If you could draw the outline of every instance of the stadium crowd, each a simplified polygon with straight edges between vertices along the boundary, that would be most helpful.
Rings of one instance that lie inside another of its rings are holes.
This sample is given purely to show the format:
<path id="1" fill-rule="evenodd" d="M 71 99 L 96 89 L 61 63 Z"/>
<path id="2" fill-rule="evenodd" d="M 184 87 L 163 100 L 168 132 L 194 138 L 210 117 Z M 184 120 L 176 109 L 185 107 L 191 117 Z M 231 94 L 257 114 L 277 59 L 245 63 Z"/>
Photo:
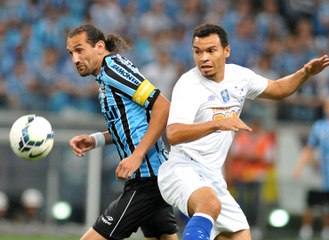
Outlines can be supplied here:
<path id="1" fill-rule="evenodd" d="M 267 77 L 273 79 L 289 74 L 313 57 L 321 55 L 329 49 L 329 2 L 325 0 L 236 0 L 232 1 L 218 0 L 140 0 L 136 1 L 122 0 L 73 0 L 69 1 L 59 0 L 18 0 L 8 1 L 0 0 L 0 109 L 35 110 L 63 113 L 69 110 L 98 113 L 99 109 L 97 102 L 97 85 L 92 77 L 82 79 L 70 65 L 69 55 L 66 50 L 66 33 L 77 25 L 88 22 L 93 23 L 106 33 L 114 33 L 120 35 L 130 43 L 131 48 L 126 54 L 141 70 L 144 75 L 170 99 L 171 89 L 182 72 L 194 65 L 190 49 L 191 32 L 196 25 L 205 22 L 219 24 L 228 30 L 229 41 L 233 49 L 229 61 L 250 68 Z M 279 119 L 300 120 L 313 120 L 318 117 L 322 98 L 329 94 L 329 82 L 328 71 L 325 71 L 307 84 L 296 94 L 280 104 L 277 115 Z"/>

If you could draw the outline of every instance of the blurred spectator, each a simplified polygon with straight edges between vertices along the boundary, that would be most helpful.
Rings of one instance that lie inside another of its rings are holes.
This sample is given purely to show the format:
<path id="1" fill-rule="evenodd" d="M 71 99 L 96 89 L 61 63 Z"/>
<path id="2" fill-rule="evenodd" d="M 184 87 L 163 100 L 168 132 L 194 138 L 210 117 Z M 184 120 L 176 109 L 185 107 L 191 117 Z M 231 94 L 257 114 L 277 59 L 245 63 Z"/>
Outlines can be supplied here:
<path id="1" fill-rule="evenodd" d="M 7 108 L 7 107 L 9 104 L 9 96 L 7 94 L 6 89 L 6 85 L 4 76 L 1 76 L 0 74 L 0 109 Z"/>
<path id="2" fill-rule="evenodd" d="M 329 157 L 329 98 L 326 98 L 323 104 L 323 110 L 325 114 L 324 118 L 316 121 L 313 125 L 306 144 L 303 148 L 299 159 L 297 163 L 293 174 L 295 178 L 299 178 L 306 165 L 310 163 L 314 163 L 315 154 L 318 149 L 319 158 L 317 162 L 317 170 L 318 170 L 322 180 L 322 185 L 320 189 L 313 189 L 308 192 L 307 203 L 307 207 L 305 210 L 302 220 L 302 225 L 299 233 L 300 239 L 311 239 L 313 234 L 313 219 L 316 207 L 320 207 L 322 214 L 322 228 L 321 235 L 322 239 L 329 239 L 329 215 L 327 210 L 329 203 L 329 169 L 328 165 Z"/>
<path id="3" fill-rule="evenodd" d="M 262 52 L 259 56 L 256 63 L 252 68 L 252 70 L 256 72 L 256 73 L 266 77 L 266 78 L 274 80 L 280 78 L 280 75 L 276 72 L 273 69 L 273 60 L 272 55 L 266 52 Z"/>
<path id="4" fill-rule="evenodd" d="M 151 2 L 151 8 L 146 12 L 141 15 L 138 23 L 140 27 L 141 28 L 148 33 L 153 34 L 155 34 L 172 28 L 173 24 L 172 20 L 171 20 L 167 14 L 166 15 L 164 1 L 158 0 L 156 0 Z"/>
<path id="5" fill-rule="evenodd" d="M 52 5 L 48 4 L 45 8 L 44 17 L 39 19 L 34 25 L 34 31 L 33 33 L 36 38 L 37 43 L 39 43 L 41 47 L 50 47 L 55 48 L 59 50 L 62 49 L 65 44 L 62 39 L 65 39 L 65 28 L 61 25 L 61 21 L 62 13 Z"/>
<path id="6" fill-rule="evenodd" d="M 247 19 L 252 17 L 254 16 L 253 11 L 251 0 L 236 0 L 232 2 L 230 7 L 229 10 L 225 16 L 224 21 L 219 25 L 223 25 L 224 28 L 227 29 L 228 36 L 229 36 L 233 37 L 237 30 L 236 29 L 237 24 L 241 22 L 243 19 Z"/>
<path id="7" fill-rule="evenodd" d="M 153 62 L 143 67 L 141 70 L 147 79 L 150 79 L 155 86 L 160 89 L 162 94 L 169 100 L 171 99 L 171 95 L 172 91 L 174 85 L 178 79 L 178 70 L 177 66 L 175 62 L 171 61 L 170 56 L 167 52 L 159 49 L 156 53 L 156 60 Z"/>
<path id="8" fill-rule="evenodd" d="M 125 17 L 121 7 L 118 2 L 118 0 L 94 0 L 96 1 L 92 1 L 88 11 L 89 16 L 90 14 L 90 19 L 92 23 L 106 33 L 110 33 L 113 32 L 118 34 L 122 33 L 125 26 Z"/>
<path id="9" fill-rule="evenodd" d="M 254 130 L 251 132 L 245 131 L 241 131 L 237 133 L 231 147 L 228 159 L 226 177 L 233 187 L 236 192 L 237 197 L 237 201 L 245 213 L 251 226 L 252 232 L 255 235 L 253 239 L 259 239 L 260 236 L 265 227 L 263 223 L 266 221 L 263 206 L 264 202 L 262 196 L 263 184 L 269 172 L 273 167 L 275 162 L 275 143 L 273 134 L 264 130 L 260 122 L 256 120 L 251 120 L 250 127 Z"/>
<path id="10" fill-rule="evenodd" d="M 319 0 L 317 4 L 317 11 L 315 11 L 315 17 L 314 24 L 315 32 L 318 36 L 320 34 L 323 35 L 328 35 L 329 33 L 329 2 L 326 0 Z"/>
<path id="11" fill-rule="evenodd" d="M 229 4 L 227 1 L 223 0 L 216 0 L 218 1 L 213 1 L 213 4 L 208 7 L 207 11 L 204 16 L 204 20 L 202 21 L 209 23 L 221 25 L 224 21 L 225 19 L 225 15 L 228 11 L 229 13 Z"/>
<path id="12" fill-rule="evenodd" d="M 314 58 L 318 53 L 316 52 L 315 37 L 312 23 L 309 19 L 305 18 L 301 18 L 296 24 L 296 33 L 300 46 L 301 52 L 305 60 L 308 60 Z"/>
<path id="13" fill-rule="evenodd" d="M 190 32 L 182 25 L 178 25 L 174 28 L 173 33 L 173 39 L 174 49 L 172 49 L 171 56 L 173 59 L 183 67 L 183 69 L 182 74 L 184 71 L 184 69 L 188 69 L 193 67 L 194 63 L 192 55 L 190 49 L 190 40 L 193 36 L 190 36 Z"/>
<path id="14" fill-rule="evenodd" d="M 266 0 L 262 1 L 262 8 L 260 12 L 256 15 L 255 23 L 256 25 L 256 33 L 260 43 L 269 38 L 274 37 L 281 39 L 282 39 L 286 36 L 288 31 L 284 17 L 280 14 L 279 9 L 279 5 L 277 0 Z"/>
<path id="15" fill-rule="evenodd" d="M 24 61 L 20 59 L 18 59 L 15 65 L 13 70 L 6 78 L 5 84 L 6 86 L 6 90 L 9 102 L 9 107 L 13 109 L 20 110 L 25 110 L 30 109 L 41 110 L 45 101 L 38 100 L 34 101 L 34 100 L 39 97 L 35 94 L 39 87 L 35 80 L 35 76 L 30 72 L 29 72 L 27 67 Z"/>
<path id="16" fill-rule="evenodd" d="M 80 75 L 77 73 L 76 69 L 72 68 L 72 63 L 69 58 L 65 58 L 65 59 L 61 66 L 60 70 L 61 74 L 58 84 L 54 83 L 58 88 L 57 93 L 60 92 L 62 96 L 65 95 L 66 102 L 59 96 L 54 96 L 54 99 L 57 100 L 61 107 L 61 112 L 64 113 L 68 110 L 68 114 L 70 111 L 82 113 L 90 113 L 92 114 L 99 113 L 100 106 L 97 104 L 98 92 L 98 86 L 95 82 L 95 78 L 92 76 L 87 76 L 82 79 Z"/>
<path id="17" fill-rule="evenodd" d="M 38 221 L 40 216 L 39 217 L 41 207 L 42 207 L 44 200 L 44 198 L 42 194 L 39 190 L 32 188 L 30 188 L 23 191 L 21 197 L 21 203 L 24 208 L 24 219 L 26 222 L 37 221 Z"/>
<path id="18" fill-rule="evenodd" d="M 236 23 L 236 30 L 234 34 L 233 33 L 231 39 L 229 42 L 232 48 L 230 55 L 229 62 L 246 67 L 254 65 L 257 58 L 260 52 L 260 44 L 256 41 L 255 34 L 255 28 L 254 19 L 249 17 L 240 19 L 242 20 Z"/>
<path id="19" fill-rule="evenodd" d="M 132 45 L 133 45 L 133 51 L 134 56 L 132 58 L 136 63 L 134 64 L 139 65 L 136 67 L 140 67 L 147 64 L 151 62 L 155 59 L 155 50 L 153 44 L 153 43 L 155 36 L 147 31 L 142 27 L 141 26 L 140 31 L 141 36 L 137 39 L 135 39 Z"/>
<path id="20" fill-rule="evenodd" d="M 62 110 L 68 102 L 63 102 L 66 97 L 58 97 L 62 92 L 60 87 L 61 81 L 61 76 L 58 53 L 56 49 L 52 47 L 48 47 L 44 49 L 42 57 L 39 61 L 38 65 L 36 66 L 35 73 L 36 79 L 35 84 L 38 88 L 39 93 L 39 97 L 42 98 L 45 105 L 42 109 L 48 109 L 49 111 L 53 111 L 58 112 Z M 59 100 L 61 104 L 58 103 Z"/>
<path id="21" fill-rule="evenodd" d="M 316 9 L 317 1 L 311 0 L 281 0 L 282 8 L 284 11 L 285 17 L 290 29 L 294 29 L 295 27 L 295 23 L 301 18 L 306 18 L 313 19 L 316 12 Z"/>
<path id="22" fill-rule="evenodd" d="M 4 192 L 0 191 L 0 220 L 6 217 L 8 208 L 9 207 L 8 198 L 8 197 Z"/>
<path id="23" fill-rule="evenodd" d="M 57 96 L 52 103 L 42 109 L 48 111 L 52 110 L 62 111 L 53 106 L 68 103 L 67 95 L 62 92 L 73 92 L 74 97 L 69 97 L 71 106 L 75 105 L 74 100 L 85 102 L 85 107 L 91 99 L 92 89 L 87 90 L 87 95 L 76 91 L 71 87 L 76 84 L 89 85 L 93 81 L 77 82 L 75 76 L 68 72 L 69 76 L 63 77 L 63 71 L 67 71 L 65 65 L 66 60 L 65 37 L 67 31 L 84 22 L 91 22 L 99 27 L 106 33 L 114 33 L 123 34 L 132 46 L 129 56 L 140 68 L 157 61 L 157 50 L 168 52 L 170 60 L 179 66 L 179 71 L 184 71 L 194 66 L 190 51 L 191 29 L 204 22 L 211 22 L 221 24 L 228 30 L 230 43 L 236 49 L 231 52 L 231 62 L 240 64 L 251 68 L 256 65 L 264 53 L 270 54 L 273 63 L 269 70 L 277 72 L 281 76 L 289 74 L 294 69 L 320 51 L 327 51 L 328 41 L 329 3 L 325 0 L 314 1 L 310 0 L 266 0 L 262 1 L 242 0 L 227 1 L 197 0 L 170 1 L 158 0 L 154 1 L 146 0 L 133 1 L 123 0 L 74 0 L 70 1 L 56 0 L 43 1 L 31 0 L 26 1 L 18 0 L 16 1 L 0 1 L 0 53 L 2 57 L 0 61 L 0 74 L 4 79 L 5 86 L 12 85 L 12 77 L 16 63 L 22 60 L 29 65 L 26 74 L 32 76 L 39 68 L 41 60 L 47 48 L 53 48 L 56 52 L 59 69 L 53 79 L 61 79 L 56 82 L 67 90 L 51 87 L 50 92 L 44 92 L 45 99 Z M 40 110 L 40 103 L 36 102 L 38 98 L 31 96 L 29 105 L 23 108 L 36 106 Z M 285 114 L 285 120 L 296 120 L 300 116 L 293 114 Z M 13 101 L 8 101 L 1 104 L 1 108 L 11 108 Z M 94 109 L 84 107 L 80 110 L 94 113 Z M 37 93 L 29 90 L 23 94 L 27 96 Z M 315 110 L 306 105 L 306 112 Z M 322 78 L 321 89 L 326 89 Z M 308 89 L 319 89 L 317 84 Z M 296 102 L 292 101 L 287 105 L 295 106 Z M 303 99 L 305 93 L 298 95 Z M 318 94 L 317 90 L 313 94 Z"/>
<path id="24" fill-rule="evenodd" d="M 202 15 L 204 14 L 205 9 L 202 1 L 200 0 L 182 0 L 181 3 L 181 11 L 176 15 L 177 24 L 184 26 L 187 29 L 192 29 L 197 25 L 201 24 Z"/>

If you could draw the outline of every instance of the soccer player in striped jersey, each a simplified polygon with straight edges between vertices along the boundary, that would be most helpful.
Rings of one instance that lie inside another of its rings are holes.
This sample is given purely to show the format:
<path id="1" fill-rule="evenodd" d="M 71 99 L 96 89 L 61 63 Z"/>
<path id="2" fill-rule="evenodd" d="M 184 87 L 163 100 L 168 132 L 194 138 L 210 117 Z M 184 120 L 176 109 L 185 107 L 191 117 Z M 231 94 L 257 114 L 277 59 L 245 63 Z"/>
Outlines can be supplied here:
<path id="1" fill-rule="evenodd" d="M 168 161 L 160 166 L 158 180 L 160 191 L 166 201 L 179 209 L 191 218 L 184 229 L 183 240 L 221 239 L 251 240 L 250 229 L 244 213 L 229 192 L 222 172 L 222 168 L 234 136 L 234 131 L 245 130 L 249 131 L 253 130 L 239 118 L 246 98 L 252 99 L 258 97 L 279 100 L 292 94 L 310 77 L 320 72 L 329 65 L 329 59 L 327 55 L 311 60 L 293 74 L 274 81 L 258 75 L 249 69 L 233 64 L 226 64 L 226 60 L 230 55 L 231 48 L 228 43 L 226 31 L 218 25 L 204 24 L 194 30 L 192 41 L 193 54 L 196 67 L 182 75 L 176 84 L 173 90 L 167 129 L 167 135 L 169 142 L 172 146 Z"/>
<path id="2" fill-rule="evenodd" d="M 81 76 L 94 75 L 99 85 L 99 99 L 102 112 L 107 122 L 107 131 L 86 135 L 75 136 L 69 141 L 75 156 L 83 156 L 85 152 L 107 144 L 115 144 L 121 160 L 116 170 L 116 177 L 126 181 L 122 195 L 108 206 L 99 217 L 93 226 L 83 235 L 82 240 L 124 239 L 128 237 L 140 227 L 145 237 L 150 239 L 177 240 L 177 227 L 172 207 L 165 202 L 162 198 L 157 185 L 158 170 L 161 164 L 167 160 L 166 150 L 161 140 L 161 135 L 166 126 L 169 110 L 169 102 L 139 71 L 131 62 L 119 53 L 128 47 L 127 43 L 118 36 L 111 34 L 106 37 L 99 29 L 87 23 L 76 28 L 69 33 L 67 39 L 67 50 L 71 57 L 73 63 Z"/>
<path id="3" fill-rule="evenodd" d="M 329 131 L 329 96 L 323 100 L 323 108 L 324 118 L 317 120 L 313 124 L 306 143 L 302 150 L 293 174 L 294 178 L 299 178 L 303 170 L 308 163 L 314 165 L 314 161 L 315 157 L 319 161 L 317 165 L 321 179 L 321 187 L 318 189 L 312 189 L 307 192 L 307 207 L 303 213 L 302 224 L 299 234 L 299 239 L 311 239 L 313 236 L 313 228 L 314 214 L 317 208 L 321 209 L 322 226 L 321 233 L 321 239 L 329 239 L 329 214 L 327 210 L 327 207 L 329 203 Z"/>

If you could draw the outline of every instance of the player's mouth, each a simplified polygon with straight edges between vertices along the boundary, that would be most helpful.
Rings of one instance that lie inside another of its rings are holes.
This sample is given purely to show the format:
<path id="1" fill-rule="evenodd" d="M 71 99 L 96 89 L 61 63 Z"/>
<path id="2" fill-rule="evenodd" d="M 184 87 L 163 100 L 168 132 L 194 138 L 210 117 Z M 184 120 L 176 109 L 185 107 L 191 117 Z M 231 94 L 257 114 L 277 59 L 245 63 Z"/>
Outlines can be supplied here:
<path id="1" fill-rule="evenodd" d="M 202 71 L 208 72 L 209 71 L 213 70 L 213 66 L 209 65 L 201 65 L 201 67 L 200 67 Z"/>

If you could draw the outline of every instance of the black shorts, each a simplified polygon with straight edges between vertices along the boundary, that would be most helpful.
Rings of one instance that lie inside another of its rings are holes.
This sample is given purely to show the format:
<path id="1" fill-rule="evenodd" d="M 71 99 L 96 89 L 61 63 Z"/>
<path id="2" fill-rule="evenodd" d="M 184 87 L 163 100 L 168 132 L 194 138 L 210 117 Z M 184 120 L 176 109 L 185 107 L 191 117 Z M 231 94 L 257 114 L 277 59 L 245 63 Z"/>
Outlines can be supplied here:
<path id="1" fill-rule="evenodd" d="M 93 229 L 105 238 L 110 239 L 121 239 L 128 238 L 132 233 L 137 231 L 140 226 L 145 237 L 153 237 L 160 238 L 161 235 L 166 234 L 172 234 L 177 233 L 178 229 L 172 207 L 163 200 L 158 187 L 156 178 L 145 178 L 143 179 L 135 179 L 125 182 L 124 191 L 121 196 L 109 205 L 95 222 Z"/>
<path id="2" fill-rule="evenodd" d="M 328 191 L 314 190 L 310 190 L 307 195 L 307 205 L 311 207 L 314 206 L 318 205 L 321 206 L 328 206 L 329 204 L 329 193 Z"/>

